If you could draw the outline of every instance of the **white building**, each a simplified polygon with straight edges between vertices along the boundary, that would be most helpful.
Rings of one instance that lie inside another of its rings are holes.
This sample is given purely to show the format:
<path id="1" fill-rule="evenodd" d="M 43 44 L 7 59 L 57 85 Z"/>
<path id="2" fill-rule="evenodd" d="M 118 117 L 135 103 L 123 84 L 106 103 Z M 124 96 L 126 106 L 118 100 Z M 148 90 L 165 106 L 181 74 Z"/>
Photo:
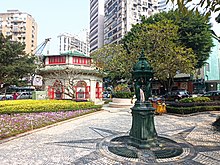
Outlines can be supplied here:
<path id="1" fill-rule="evenodd" d="M 78 38 L 80 37 L 71 34 L 65 33 L 58 35 L 59 41 L 59 52 L 61 53 L 65 53 L 65 52 L 77 50 L 77 51 L 81 52 L 81 53 L 86 55 L 89 56 L 89 47 L 87 39 L 86 41 L 81 41 L 83 40 Z M 87 33 L 86 34 L 87 36 Z"/>
<path id="2" fill-rule="evenodd" d="M 102 81 L 103 77 L 96 69 L 96 68 L 91 65 L 91 58 L 77 51 L 72 51 L 74 52 L 69 52 L 57 55 L 44 55 L 43 62 L 44 60 L 44 67 L 40 68 L 39 73 L 43 78 L 43 87 L 46 92 L 47 90 L 47 95 L 49 99 L 65 99 L 84 100 L 88 100 L 93 102 L 96 104 L 102 103 Z M 74 94 L 74 97 L 70 98 L 72 97 L 66 93 Z"/>
<path id="3" fill-rule="evenodd" d="M 90 31 L 89 38 L 90 48 L 90 52 L 91 52 L 97 49 L 102 47 L 104 43 L 104 0 L 90 0 Z"/>

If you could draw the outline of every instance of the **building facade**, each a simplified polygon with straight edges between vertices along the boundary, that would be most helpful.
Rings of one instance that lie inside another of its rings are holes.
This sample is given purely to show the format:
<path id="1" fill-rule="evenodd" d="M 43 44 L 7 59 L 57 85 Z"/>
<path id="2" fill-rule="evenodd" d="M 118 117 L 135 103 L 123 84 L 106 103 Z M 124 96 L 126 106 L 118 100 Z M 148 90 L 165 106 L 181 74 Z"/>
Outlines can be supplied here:
<path id="1" fill-rule="evenodd" d="M 220 42 L 220 38 L 215 35 L 213 35 L 213 41 L 214 47 L 212 47 L 210 55 L 208 60 L 207 60 L 205 65 L 203 69 L 204 69 L 204 78 L 206 86 L 206 91 L 219 90 L 220 90 Z"/>
<path id="2" fill-rule="evenodd" d="M 34 19 L 31 15 L 27 13 L 21 12 L 18 10 L 7 10 L 7 12 L 5 13 L 0 13 L 0 33 L 1 33 L 5 36 L 12 36 L 12 40 L 14 41 L 18 41 L 26 44 L 25 51 L 27 53 L 31 53 L 37 46 L 37 31 L 38 29 L 37 24 Z"/>
<path id="3" fill-rule="evenodd" d="M 141 16 L 145 16 L 148 17 L 158 12 L 165 11 L 169 8 L 167 8 L 166 0 L 90 0 L 90 41 L 89 39 L 90 45 L 90 52 L 91 52 L 101 47 L 105 44 L 114 43 L 118 43 L 125 34 L 131 29 L 134 24 L 141 22 Z"/>
<path id="4" fill-rule="evenodd" d="M 49 99 L 64 99 L 83 100 L 87 100 L 92 101 L 96 104 L 102 103 L 102 75 L 97 71 L 95 67 L 92 67 L 91 62 L 91 58 L 77 51 L 67 52 L 62 54 L 56 55 L 44 55 L 44 67 L 39 70 L 39 74 L 43 77 L 43 88 L 47 91 L 47 95 Z"/>
<path id="5" fill-rule="evenodd" d="M 89 38 L 90 48 L 90 52 L 92 52 L 97 49 L 102 47 L 104 43 L 104 0 L 90 0 L 90 31 Z"/>
<path id="6" fill-rule="evenodd" d="M 59 52 L 62 53 L 69 51 L 76 50 L 88 56 L 89 56 L 89 48 L 88 41 L 83 41 L 78 38 L 80 37 L 77 37 L 71 34 L 65 33 L 62 34 L 58 36 L 59 40 Z"/>
<path id="7" fill-rule="evenodd" d="M 144 16 L 148 17 L 154 14 L 164 10 L 166 9 L 166 4 L 164 7 L 164 2 L 160 0 L 106 0 L 105 3 L 105 9 L 104 30 L 104 44 L 114 43 L 118 43 L 125 34 L 130 31 L 130 30 L 134 24 L 141 23 L 141 17 Z"/>

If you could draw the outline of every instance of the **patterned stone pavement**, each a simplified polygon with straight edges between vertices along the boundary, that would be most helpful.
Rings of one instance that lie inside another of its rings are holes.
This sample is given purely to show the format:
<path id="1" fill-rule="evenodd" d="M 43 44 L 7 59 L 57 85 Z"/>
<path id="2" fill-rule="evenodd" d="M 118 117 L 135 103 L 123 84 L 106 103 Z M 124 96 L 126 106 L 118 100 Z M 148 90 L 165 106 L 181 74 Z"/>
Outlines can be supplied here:
<path id="1" fill-rule="evenodd" d="M 104 149 L 103 142 L 111 137 L 128 134 L 131 127 L 131 115 L 129 111 L 124 109 L 119 110 L 104 108 L 106 110 L 63 122 L 55 126 L 34 131 L 29 134 L 15 138 L 5 142 L 1 142 L 0 147 L 0 165 L 129 165 L 156 164 L 179 165 L 220 165 L 220 132 L 217 132 L 212 128 L 211 123 L 215 121 L 216 117 L 220 112 L 210 112 L 188 116 L 178 116 L 165 114 L 155 116 L 156 129 L 159 136 L 169 137 L 189 146 L 190 147 L 184 150 L 183 154 L 174 158 L 156 159 L 151 156 L 150 155 L 148 160 L 137 160 L 126 158 L 109 153 Z"/>

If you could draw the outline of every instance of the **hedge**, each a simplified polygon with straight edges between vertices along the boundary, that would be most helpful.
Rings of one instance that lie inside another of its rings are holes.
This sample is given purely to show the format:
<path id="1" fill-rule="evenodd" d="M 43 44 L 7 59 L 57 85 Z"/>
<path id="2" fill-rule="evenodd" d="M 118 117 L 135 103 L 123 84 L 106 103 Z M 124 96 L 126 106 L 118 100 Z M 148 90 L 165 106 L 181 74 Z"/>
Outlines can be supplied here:
<path id="1" fill-rule="evenodd" d="M 171 104 L 171 102 L 168 104 L 166 105 L 173 107 L 188 107 L 203 106 L 220 106 L 220 101 L 214 101 L 216 102 L 211 101 L 213 102 L 192 102 L 186 103 L 176 102 L 172 102 Z"/>
<path id="2" fill-rule="evenodd" d="M 211 111 L 220 111 L 220 106 L 200 106 L 184 107 L 180 107 L 168 106 L 166 107 L 167 113 L 185 114 L 189 114 L 198 112 Z"/>
<path id="3" fill-rule="evenodd" d="M 115 92 L 114 95 L 115 98 L 130 98 L 131 99 L 134 95 L 134 93 L 132 92 Z"/>
<path id="4" fill-rule="evenodd" d="M 188 98 L 184 98 L 178 101 L 181 103 L 190 103 L 194 102 L 199 103 L 205 102 L 209 102 L 212 100 L 210 98 L 206 97 L 192 97 Z"/>

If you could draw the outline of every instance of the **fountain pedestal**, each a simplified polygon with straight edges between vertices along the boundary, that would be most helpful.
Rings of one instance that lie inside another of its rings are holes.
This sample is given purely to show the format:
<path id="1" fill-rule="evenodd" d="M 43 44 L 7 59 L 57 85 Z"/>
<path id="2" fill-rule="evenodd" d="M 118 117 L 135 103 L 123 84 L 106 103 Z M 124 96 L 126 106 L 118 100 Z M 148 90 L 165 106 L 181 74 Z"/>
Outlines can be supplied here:
<path id="1" fill-rule="evenodd" d="M 152 107 L 150 102 L 146 102 L 142 103 L 135 103 L 135 105 L 132 109 L 131 107 L 132 113 L 132 125 L 129 136 L 130 136 L 130 143 L 131 145 L 141 149 L 144 148 L 150 148 L 155 147 L 159 145 L 157 141 L 157 134 L 155 129 L 154 120 L 154 114 L 155 108 Z"/>

